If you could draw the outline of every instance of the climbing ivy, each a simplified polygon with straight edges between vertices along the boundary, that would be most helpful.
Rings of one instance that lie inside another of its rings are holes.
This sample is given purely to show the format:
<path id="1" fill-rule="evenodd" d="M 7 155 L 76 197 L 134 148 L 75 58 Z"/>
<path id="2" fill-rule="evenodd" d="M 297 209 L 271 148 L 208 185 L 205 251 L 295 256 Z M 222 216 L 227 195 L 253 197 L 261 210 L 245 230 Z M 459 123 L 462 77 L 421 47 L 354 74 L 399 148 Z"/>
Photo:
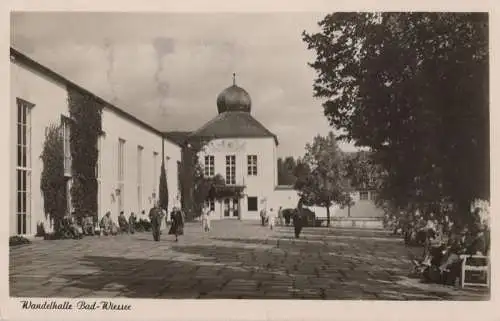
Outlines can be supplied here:
<path id="1" fill-rule="evenodd" d="M 69 113 L 72 121 L 70 133 L 70 146 L 72 161 L 72 172 L 73 182 L 71 190 L 72 204 L 77 216 L 82 217 L 85 213 L 97 218 L 97 210 L 98 188 L 96 174 L 96 168 L 98 157 L 98 151 L 97 146 L 98 138 L 102 132 L 102 114 L 103 104 L 94 96 L 71 87 L 68 87 Z"/>
<path id="2" fill-rule="evenodd" d="M 64 172 L 64 158 L 63 139 L 61 133 L 61 126 L 52 124 L 47 127 L 42 153 L 40 157 L 43 164 L 43 168 L 40 181 L 40 187 L 43 194 L 45 216 L 54 222 L 55 229 L 58 230 L 61 220 L 64 216 L 67 208 L 65 187 L 66 183 Z"/>

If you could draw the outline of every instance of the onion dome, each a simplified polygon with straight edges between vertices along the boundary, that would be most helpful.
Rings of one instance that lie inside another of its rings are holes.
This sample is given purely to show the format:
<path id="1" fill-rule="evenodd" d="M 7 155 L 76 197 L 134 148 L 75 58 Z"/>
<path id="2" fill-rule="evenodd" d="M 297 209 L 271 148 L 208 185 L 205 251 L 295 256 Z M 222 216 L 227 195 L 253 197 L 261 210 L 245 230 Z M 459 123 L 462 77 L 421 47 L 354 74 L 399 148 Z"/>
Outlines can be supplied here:
<path id="1" fill-rule="evenodd" d="M 218 95 L 217 100 L 217 106 L 219 114 L 226 112 L 246 112 L 250 113 L 251 109 L 251 100 L 250 96 L 247 91 L 240 87 L 235 84 L 235 74 L 233 74 L 233 85 L 225 89 Z"/>

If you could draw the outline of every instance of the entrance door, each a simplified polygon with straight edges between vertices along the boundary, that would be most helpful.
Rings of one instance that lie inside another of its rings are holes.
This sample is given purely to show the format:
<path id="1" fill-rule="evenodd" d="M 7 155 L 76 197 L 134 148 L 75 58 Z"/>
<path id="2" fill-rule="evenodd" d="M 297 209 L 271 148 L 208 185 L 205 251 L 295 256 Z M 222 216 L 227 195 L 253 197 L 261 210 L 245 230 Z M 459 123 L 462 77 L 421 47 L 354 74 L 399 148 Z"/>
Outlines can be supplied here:
<path id="1" fill-rule="evenodd" d="M 237 198 L 233 198 L 232 201 L 232 217 L 237 218 L 239 218 L 239 199 Z"/>
<path id="2" fill-rule="evenodd" d="M 237 198 L 225 198 L 223 202 L 224 205 L 223 210 L 223 214 L 224 218 L 239 218 L 239 199 Z"/>

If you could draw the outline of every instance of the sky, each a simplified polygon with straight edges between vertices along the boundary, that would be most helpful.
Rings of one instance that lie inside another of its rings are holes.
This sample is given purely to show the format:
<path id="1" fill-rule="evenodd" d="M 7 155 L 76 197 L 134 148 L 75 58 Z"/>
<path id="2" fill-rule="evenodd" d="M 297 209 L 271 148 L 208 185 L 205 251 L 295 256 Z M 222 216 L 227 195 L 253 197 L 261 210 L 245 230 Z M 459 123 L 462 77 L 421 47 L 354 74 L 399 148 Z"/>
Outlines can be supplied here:
<path id="1" fill-rule="evenodd" d="M 217 115 L 216 97 L 224 89 L 232 84 L 232 74 L 236 72 L 236 83 L 250 94 L 252 101 L 252 115 L 279 138 L 278 156 L 303 156 L 305 145 L 317 135 L 325 135 L 332 129 L 323 114 L 322 101 L 314 98 L 312 88 L 316 72 L 306 64 L 314 60 L 314 52 L 308 50 L 301 38 L 302 31 L 318 31 L 317 23 L 325 14 L 317 13 L 97 13 L 16 12 L 11 14 L 11 45 L 30 57 L 156 128 L 163 131 L 194 131 Z M 351 144 L 339 144 L 342 150 L 356 150 Z"/>

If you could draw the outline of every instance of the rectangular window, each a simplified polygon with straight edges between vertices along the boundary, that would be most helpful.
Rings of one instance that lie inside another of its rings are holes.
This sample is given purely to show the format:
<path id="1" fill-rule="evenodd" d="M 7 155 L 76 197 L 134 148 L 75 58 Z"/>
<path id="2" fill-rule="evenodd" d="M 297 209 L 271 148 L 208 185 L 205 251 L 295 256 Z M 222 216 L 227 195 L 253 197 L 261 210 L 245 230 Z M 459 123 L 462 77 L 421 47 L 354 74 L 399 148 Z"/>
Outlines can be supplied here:
<path id="1" fill-rule="evenodd" d="M 102 205 L 101 195 L 102 191 L 101 182 L 101 178 L 102 172 L 101 174 L 102 162 L 102 153 L 101 155 L 103 148 L 102 149 L 103 140 L 103 136 L 99 136 L 97 142 L 98 158 L 96 164 L 96 169 L 95 173 L 97 181 L 97 212 L 98 218 L 102 217 L 102 213 L 101 209 Z"/>
<path id="2" fill-rule="evenodd" d="M 160 155 L 156 152 L 153 152 L 153 179 L 152 181 L 154 185 L 153 188 L 153 193 L 157 194 L 156 193 L 156 188 L 158 188 L 159 177 L 158 176 L 158 168 L 157 170 L 158 164 L 158 155 Z"/>
<path id="3" fill-rule="evenodd" d="M 97 144 L 98 158 L 96 163 L 95 172 L 95 177 L 100 180 L 101 174 L 102 176 L 101 171 L 102 154 L 101 156 L 102 148 L 102 144 L 103 136 L 99 136 L 97 140 Z"/>
<path id="4" fill-rule="evenodd" d="M 212 155 L 208 155 L 204 157 L 204 175 L 207 177 L 211 177 L 215 175 L 214 158 L 214 156 Z"/>
<path id="5" fill-rule="evenodd" d="M 205 203 L 205 207 L 210 209 L 210 211 L 215 211 L 215 202 L 212 198 L 211 200 L 207 200 Z"/>
<path id="6" fill-rule="evenodd" d="M 122 139 L 119 139 L 118 144 L 118 187 L 117 185 L 118 212 L 123 211 L 124 207 L 125 177 L 126 173 L 125 162 L 125 145 L 126 141 Z"/>
<path id="7" fill-rule="evenodd" d="M 138 206 L 137 211 L 140 212 L 142 208 L 142 187 L 143 183 L 142 182 L 142 158 L 143 150 L 144 148 L 142 146 L 138 146 L 137 149 L 137 202 Z"/>
<path id="8" fill-rule="evenodd" d="M 257 176 L 257 155 L 248 155 L 247 158 L 247 174 L 250 176 Z"/>
<path id="9" fill-rule="evenodd" d="M 370 200 L 375 201 L 377 196 L 377 193 L 373 191 L 371 192 L 370 193 Z"/>
<path id="10" fill-rule="evenodd" d="M 360 194 L 360 200 L 368 200 L 368 191 L 361 191 Z"/>
<path id="11" fill-rule="evenodd" d="M 248 206 L 248 211 L 258 211 L 258 201 L 257 197 L 249 197 L 247 198 Z"/>
<path id="12" fill-rule="evenodd" d="M 17 99 L 17 119 L 16 123 L 17 127 L 17 150 L 16 173 L 17 178 L 16 191 L 17 196 L 16 213 L 16 231 L 18 235 L 23 235 L 28 233 L 28 227 L 30 226 L 31 214 L 31 116 L 31 109 L 34 105 L 20 99 Z"/>
<path id="13" fill-rule="evenodd" d="M 117 175 L 118 177 L 118 181 L 124 181 L 125 173 L 125 140 L 121 139 L 119 139 L 118 144 L 118 171 Z"/>
<path id="14" fill-rule="evenodd" d="M 235 155 L 230 155 L 226 156 L 226 184 L 231 185 L 237 184 L 236 183 L 236 159 Z"/>
<path id="15" fill-rule="evenodd" d="M 65 176 L 72 176 L 72 160 L 70 146 L 70 141 L 71 123 L 69 119 L 65 118 L 63 118 L 62 125 L 63 139 L 64 161 L 64 172 Z"/>

